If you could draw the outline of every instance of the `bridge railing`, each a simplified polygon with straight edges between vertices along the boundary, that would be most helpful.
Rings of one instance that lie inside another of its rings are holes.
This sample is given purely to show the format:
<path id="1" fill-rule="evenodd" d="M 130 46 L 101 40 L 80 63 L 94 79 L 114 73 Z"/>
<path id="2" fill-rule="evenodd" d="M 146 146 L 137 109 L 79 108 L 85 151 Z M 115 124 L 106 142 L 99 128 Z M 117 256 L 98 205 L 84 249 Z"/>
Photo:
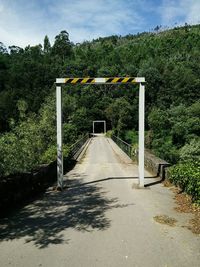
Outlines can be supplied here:
<path id="1" fill-rule="evenodd" d="M 77 142 L 70 146 L 70 157 L 73 158 L 77 158 L 81 152 L 83 147 L 83 146 L 90 137 L 89 133 L 86 134 L 77 141 Z"/>
<path id="2" fill-rule="evenodd" d="M 111 136 L 111 137 L 114 142 L 127 154 L 131 159 L 132 155 L 133 150 L 132 152 L 132 146 L 126 142 L 124 141 L 120 138 L 114 135 Z"/>
<path id="3" fill-rule="evenodd" d="M 146 169 L 156 176 L 161 178 L 161 180 L 164 180 L 167 176 L 167 172 L 166 170 L 171 164 L 162 159 L 161 159 L 157 157 L 150 151 L 145 149 L 144 160 L 145 169 Z M 114 136 L 111 136 L 112 140 L 132 159 L 138 161 L 138 149 L 134 149 L 131 145 L 127 143 L 118 137 Z"/>

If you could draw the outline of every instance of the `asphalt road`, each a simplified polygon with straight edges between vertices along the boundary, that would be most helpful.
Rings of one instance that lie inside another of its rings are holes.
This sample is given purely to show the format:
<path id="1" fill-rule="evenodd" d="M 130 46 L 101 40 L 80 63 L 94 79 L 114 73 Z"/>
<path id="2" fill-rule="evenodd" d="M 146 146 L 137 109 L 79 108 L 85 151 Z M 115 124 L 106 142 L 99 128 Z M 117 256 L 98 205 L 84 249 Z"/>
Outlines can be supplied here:
<path id="1" fill-rule="evenodd" d="M 0 266 L 33 267 L 39 266 L 52 267 L 115 267 L 123 266 L 140 267 L 169 267 L 174 266 L 181 267 L 188 266 L 195 267 L 200 266 L 200 237 L 194 234 L 185 227 L 191 218 L 191 214 L 184 214 L 176 212 L 172 191 L 160 184 L 143 189 L 136 189 L 132 188 L 133 183 L 137 183 L 137 166 L 114 144 L 112 140 L 104 137 L 95 137 L 91 141 L 85 154 L 73 170 L 65 175 L 65 183 L 68 187 L 62 192 L 55 192 L 50 190 L 41 198 L 28 205 L 8 218 L 0 221 Z M 158 215 L 167 215 L 177 220 L 175 226 L 157 223 L 153 217 Z M 145 177 L 152 177 L 147 171 Z M 146 183 L 150 182 L 151 178 L 146 178 Z"/>

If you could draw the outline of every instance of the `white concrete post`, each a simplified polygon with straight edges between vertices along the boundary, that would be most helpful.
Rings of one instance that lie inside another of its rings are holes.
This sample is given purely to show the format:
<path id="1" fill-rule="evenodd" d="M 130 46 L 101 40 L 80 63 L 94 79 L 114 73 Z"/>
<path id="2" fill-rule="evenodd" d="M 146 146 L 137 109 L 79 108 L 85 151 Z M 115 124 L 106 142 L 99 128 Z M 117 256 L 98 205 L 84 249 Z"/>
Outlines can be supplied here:
<path id="1" fill-rule="evenodd" d="M 62 143 L 62 90 L 61 86 L 56 86 L 56 103 L 57 121 L 57 187 L 62 189 L 63 187 L 63 162 Z"/>
<path id="2" fill-rule="evenodd" d="M 140 187 L 144 187 L 144 141 L 145 117 L 145 86 L 141 83 L 140 82 L 139 91 L 139 185 Z"/>
<path id="3" fill-rule="evenodd" d="M 106 133 L 106 121 L 104 121 L 104 133 Z"/>

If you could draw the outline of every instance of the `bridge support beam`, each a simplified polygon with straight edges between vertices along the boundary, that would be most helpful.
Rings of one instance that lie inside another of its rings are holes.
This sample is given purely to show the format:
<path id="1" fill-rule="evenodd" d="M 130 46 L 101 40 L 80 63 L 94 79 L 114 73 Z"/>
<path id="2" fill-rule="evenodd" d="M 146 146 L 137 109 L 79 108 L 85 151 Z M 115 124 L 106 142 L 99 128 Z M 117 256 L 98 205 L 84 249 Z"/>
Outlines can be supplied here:
<path id="1" fill-rule="evenodd" d="M 62 142 L 62 90 L 61 86 L 56 86 L 56 106 L 57 124 L 57 188 L 61 190 L 63 189 L 63 161 Z"/>
<path id="2" fill-rule="evenodd" d="M 145 131 L 144 133 L 145 125 L 145 86 L 141 83 L 140 82 L 139 89 L 139 187 L 144 187 L 144 137 Z"/>

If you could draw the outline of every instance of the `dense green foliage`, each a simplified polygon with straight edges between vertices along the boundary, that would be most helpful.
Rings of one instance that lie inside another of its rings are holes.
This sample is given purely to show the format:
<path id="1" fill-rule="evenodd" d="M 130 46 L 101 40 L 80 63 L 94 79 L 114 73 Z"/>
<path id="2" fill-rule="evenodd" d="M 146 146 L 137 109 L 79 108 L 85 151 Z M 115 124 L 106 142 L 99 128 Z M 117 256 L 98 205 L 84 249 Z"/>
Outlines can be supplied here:
<path id="1" fill-rule="evenodd" d="M 169 175 L 170 179 L 174 184 L 178 186 L 184 191 L 192 196 L 193 200 L 199 204 L 200 204 L 200 166 L 199 162 L 188 162 L 184 163 L 180 163 L 170 168 Z"/>
<path id="2" fill-rule="evenodd" d="M 196 149 L 196 153 L 194 150 L 189 152 L 192 148 L 192 144 L 199 144 L 200 140 L 199 136 L 200 130 L 200 102 L 198 101 L 189 106 L 181 104 L 178 106 L 172 106 L 168 109 L 162 110 L 158 108 L 154 108 L 149 115 L 148 122 L 149 120 L 149 126 L 151 130 L 151 135 L 148 141 L 148 146 L 153 149 L 158 156 L 165 159 L 170 162 L 174 163 L 178 161 L 183 156 L 184 152 L 186 157 L 190 158 L 192 153 L 195 153 L 194 156 L 197 157 L 200 150 Z"/>
<path id="3" fill-rule="evenodd" d="M 190 143 L 187 144 L 180 149 L 180 158 L 179 163 L 171 167 L 170 168 L 168 173 L 169 179 L 173 183 L 178 186 L 184 191 L 192 196 L 192 198 L 196 203 L 200 204 L 200 138 L 196 138 L 191 140 Z"/>
<path id="4" fill-rule="evenodd" d="M 192 156 L 199 161 L 199 124 L 200 106 L 199 101 L 200 97 L 200 67 L 199 63 L 200 53 L 200 26 L 187 26 L 158 33 L 144 33 L 136 35 L 129 35 L 124 37 L 112 36 L 78 44 L 73 44 L 70 40 L 67 32 L 63 31 L 55 37 L 55 41 L 52 47 L 47 36 L 45 36 L 43 45 L 29 46 L 24 49 L 14 46 L 7 48 L 0 42 L 0 175 L 31 169 L 39 164 L 51 161 L 56 155 L 55 89 L 54 80 L 59 77 L 135 76 L 146 76 L 146 146 L 151 149 L 159 156 L 173 163 L 177 162 L 181 159 L 186 159 Z M 138 85 L 128 85 L 111 86 L 99 85 L 98 87 L 77 85 L 73 86 L 68 85 L 63 91 L 63 122 L 64 142 L 67 154 L 68 148 L 77 138 L 85 132 L 91 131 L 93 120 L 106 120 L 108 128 L 113 130 L 115 134 L 128 141 L 135 142 L 138 128 Z"/>

